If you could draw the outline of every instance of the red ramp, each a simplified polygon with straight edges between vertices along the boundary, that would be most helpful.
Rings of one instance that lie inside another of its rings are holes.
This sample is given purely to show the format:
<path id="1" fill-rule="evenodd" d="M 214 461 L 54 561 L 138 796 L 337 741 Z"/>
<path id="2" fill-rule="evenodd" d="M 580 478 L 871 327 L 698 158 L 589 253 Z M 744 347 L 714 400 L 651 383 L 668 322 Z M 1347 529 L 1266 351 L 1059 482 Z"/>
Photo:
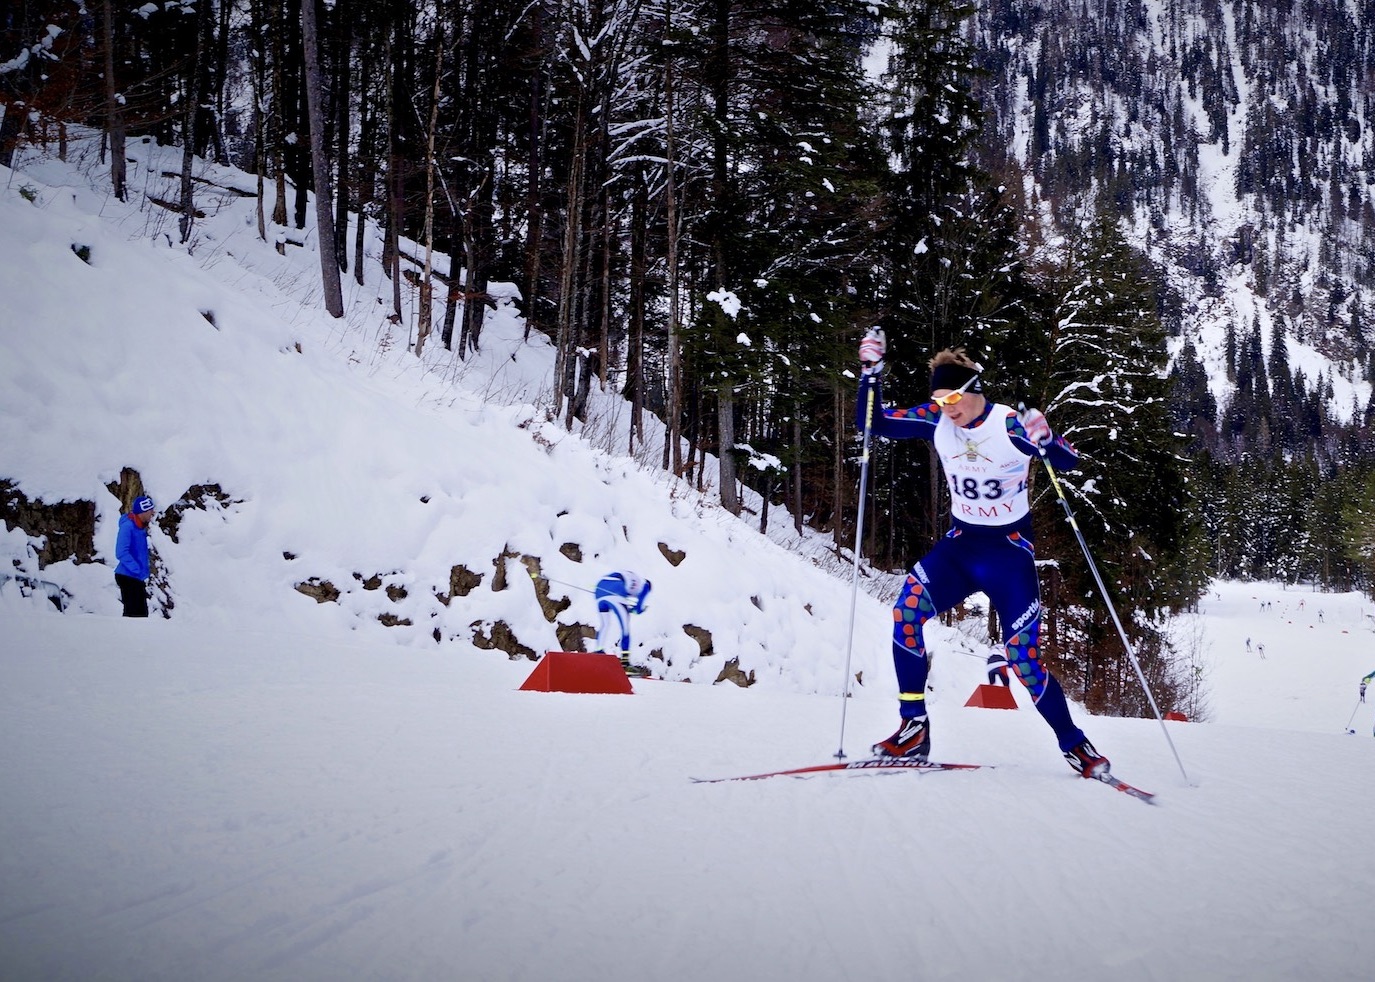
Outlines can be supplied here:
<path id="1" fill-rule="evenodd" d="M 969 707 L 1005 709 L 1016 710 L 1018 707 L 1009 687 L 995 684 L 979 684 L 964 706 Z"/>
<path id="2" fill-rule="evenodd" d="M 633 689 L 617 655 L 612 654 L 556 651 L 548 651 L 520 687 L 520 691 L 543 691 L 610 694 L 633 694 Z"/>

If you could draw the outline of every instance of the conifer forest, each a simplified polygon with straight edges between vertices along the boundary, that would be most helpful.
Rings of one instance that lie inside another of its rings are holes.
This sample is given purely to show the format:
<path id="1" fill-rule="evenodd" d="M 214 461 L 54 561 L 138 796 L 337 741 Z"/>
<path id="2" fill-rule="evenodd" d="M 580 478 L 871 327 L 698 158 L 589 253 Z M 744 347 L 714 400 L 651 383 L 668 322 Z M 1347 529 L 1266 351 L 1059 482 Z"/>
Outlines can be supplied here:
<path id="1" fill-rule="evenodd" d="M 181 198 L 148 202 L 176 213 L 182 249 L 196 249 L 200 161 L 231 165 L 256 178 L 258 235 L 287 251 L 309 234 L 321 244 L 321 304 L 338 317 L 341 279 L 364 276 L 364 230 L 385 231 L 383 267 L 397 318 L 405 295 L 418 303 L 409 345 L 461 360 L 481 348 L 491 283 L 514 283 L 528 334 L 543 333 L 558 351 L 547 413 L 575 429 L 594 386 L 623 393 L 633 422 L 627 453 L 693 482 L 719 457 L 721 506 L 760 527 L 782 519 L 832 535 L 837 553 L 851 550 L 862 504 L 865 558 L 882 571 L 906 569 L 946 527 L 943 481 L 928 446 L 880 442 L 872 448 L 867 501 L 857 502 L 856 344 L 871 326 L 887 333 L 886 400 L 906 407 L 926 400 L 929 356 L 958 345 L 981 363 L 991 399 L 1040 407 L 1084 457 L 1062 486 L 1157 694 L 1189 689 L 1192 664 L 1176 625 L 1216 576 L 1375 593 L 1375 470 L 1372 327 L 1375 322 L 1375 14 L 1369 5 L 1314 0 L 404 0 L 9 0 L 0 16 L 0 165 L 28 144 L 61 154 L 69 128 L 99 129 L 110 195 L 128 201 L 143 193 L 124 171 L 124 146 L 139 139 L 182 148 Z M 1047 652 L 1070 693 L 1093 707 L 1149 713 L 1053 488 L 1035 484 Z M 647 414 L 664 420 L 670 439 L 652 453 L 640 443 Z"/>

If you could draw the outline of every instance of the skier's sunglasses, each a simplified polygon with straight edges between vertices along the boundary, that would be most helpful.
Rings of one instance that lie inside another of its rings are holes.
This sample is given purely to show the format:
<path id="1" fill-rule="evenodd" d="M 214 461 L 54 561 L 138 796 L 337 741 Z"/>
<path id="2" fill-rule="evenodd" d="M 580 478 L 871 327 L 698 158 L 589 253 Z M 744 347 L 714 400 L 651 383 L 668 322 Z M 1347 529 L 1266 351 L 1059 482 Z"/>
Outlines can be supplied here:
<path id="1" fill-rule="evenodd" d="M 958 389 L 944 396 L 936 397 L 933 396 L 932 401 L 942 407 L 954 405 L 960 402 L 969 387 L 980 376 L 976 375 L 972 377 Z"/>

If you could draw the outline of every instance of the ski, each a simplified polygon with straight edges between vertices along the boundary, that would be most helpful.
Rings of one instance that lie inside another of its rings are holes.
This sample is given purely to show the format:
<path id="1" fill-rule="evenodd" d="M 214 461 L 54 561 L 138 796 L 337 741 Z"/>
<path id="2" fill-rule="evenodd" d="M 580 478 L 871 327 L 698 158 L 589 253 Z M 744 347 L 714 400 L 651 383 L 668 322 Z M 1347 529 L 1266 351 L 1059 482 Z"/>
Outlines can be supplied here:
<path id="1" fill-rule="evenodd" d="M 1150 804 L 1154 803 L 1155 795 L 1122 781 L 1110 774 L 1097 779 L 1117 790 L 1137 799 Z"/>
<path id="2" fill-rule="evenodd" d="M 778 777 L 805 777 L 817 774 L 846 771 L 891 772 L 906 770 L 929 771 L 989 769 L 990 765 L 942 762 L 907 758 L 888 758 L 884 757 L 821 764 L 754 774 L 711 778 L 691 778 L 692 783 L 718 783 L 761 780 Z M 1110 773 L 1098 780 L 1123 793 L 1147 803 L 1154 804 L 1155 795 L 1125 782 Z"/>
<path id="3" fill-rule="evenodd" d="M 869 758 L 853 761 L 822 764 L 755 774 L 713 778 L 690 778 L 695 783 L 717 783 L 737 781 L 748 781 L 787 776 L 802 777 L 820 773 L 844 771 L 894 771 L 903 770 L 934 771 L 978 769 L 987 765 L 940 762 L 909 758 Z"/>

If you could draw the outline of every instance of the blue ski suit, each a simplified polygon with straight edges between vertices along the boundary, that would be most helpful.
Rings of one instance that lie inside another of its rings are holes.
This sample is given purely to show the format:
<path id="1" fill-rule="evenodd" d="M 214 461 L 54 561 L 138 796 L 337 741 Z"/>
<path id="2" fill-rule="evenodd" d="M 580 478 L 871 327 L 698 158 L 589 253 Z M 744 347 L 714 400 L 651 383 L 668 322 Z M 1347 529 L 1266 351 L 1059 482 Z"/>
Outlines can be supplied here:
<path id="1" fill-rule="evenodd" d="M 1040 455 L 1014 411 L 989 401 L 982 415 L 953 435 L 966 448 L 941 458 L 952 498 L 952 527 L 911 570 L 894 605 L 893 657 L 899 688 L 900 713 L 905 719 L 926 715 L 925 692 L 929 663 L 923 632 L 924 624 L 979 591 L 987 595 L 998 615 L 1009 665 L 1030 693 L 1038 711 L 1055 732 L 1061 751 L 1068 751 L 1086 739 L 1073 721 L 1061 686 L 1039 659 L 1040 599 L 1031 519 L 1026 498 L 1031 459 Z M 871 422 L 871 434 L 890 439 L 923 439 L 942 447 L 937 437 L 941 422 L 941 408 L 933 402 L 902 410 L 881 410 Z M 975 459 L 982 444 L 999 445 L 1008 459 L 998 476 L 967 476 L 977 468 L 960 466 L 963 458 Z M 874 407 L 883 406 L 878 375 L 862 376 L 856 411 L 856 426 L 863 431 L 872 386 Z M 1057 469 L 1073 469 L 1079 458 L 1075 449 L 1058 436 L 1045 448 L 1048 461 Z M 1009 452 L 997 428 L 1005 426 Z M 997 524 L 999 514 L 1009 515 L 1007 524 Z M 1024 459 L 1019 472 L 1016 468 L 1018 455 Z"/>
<path id="2" fill-rule="evenodd" d="M 628 657 L 631 641 L 629 626 L 630 615 L 644 612 L 651 585 L 649 581 L 629 571 L 618 571 L 606 575 L 596 584 L 594 595 L 597 601 L 600 621 L 597 639 L 598 650 L 607 653 L 615 653 L 612 643 L 613 628 L 619 635 L 619 647 L 623 662 Z"/>

